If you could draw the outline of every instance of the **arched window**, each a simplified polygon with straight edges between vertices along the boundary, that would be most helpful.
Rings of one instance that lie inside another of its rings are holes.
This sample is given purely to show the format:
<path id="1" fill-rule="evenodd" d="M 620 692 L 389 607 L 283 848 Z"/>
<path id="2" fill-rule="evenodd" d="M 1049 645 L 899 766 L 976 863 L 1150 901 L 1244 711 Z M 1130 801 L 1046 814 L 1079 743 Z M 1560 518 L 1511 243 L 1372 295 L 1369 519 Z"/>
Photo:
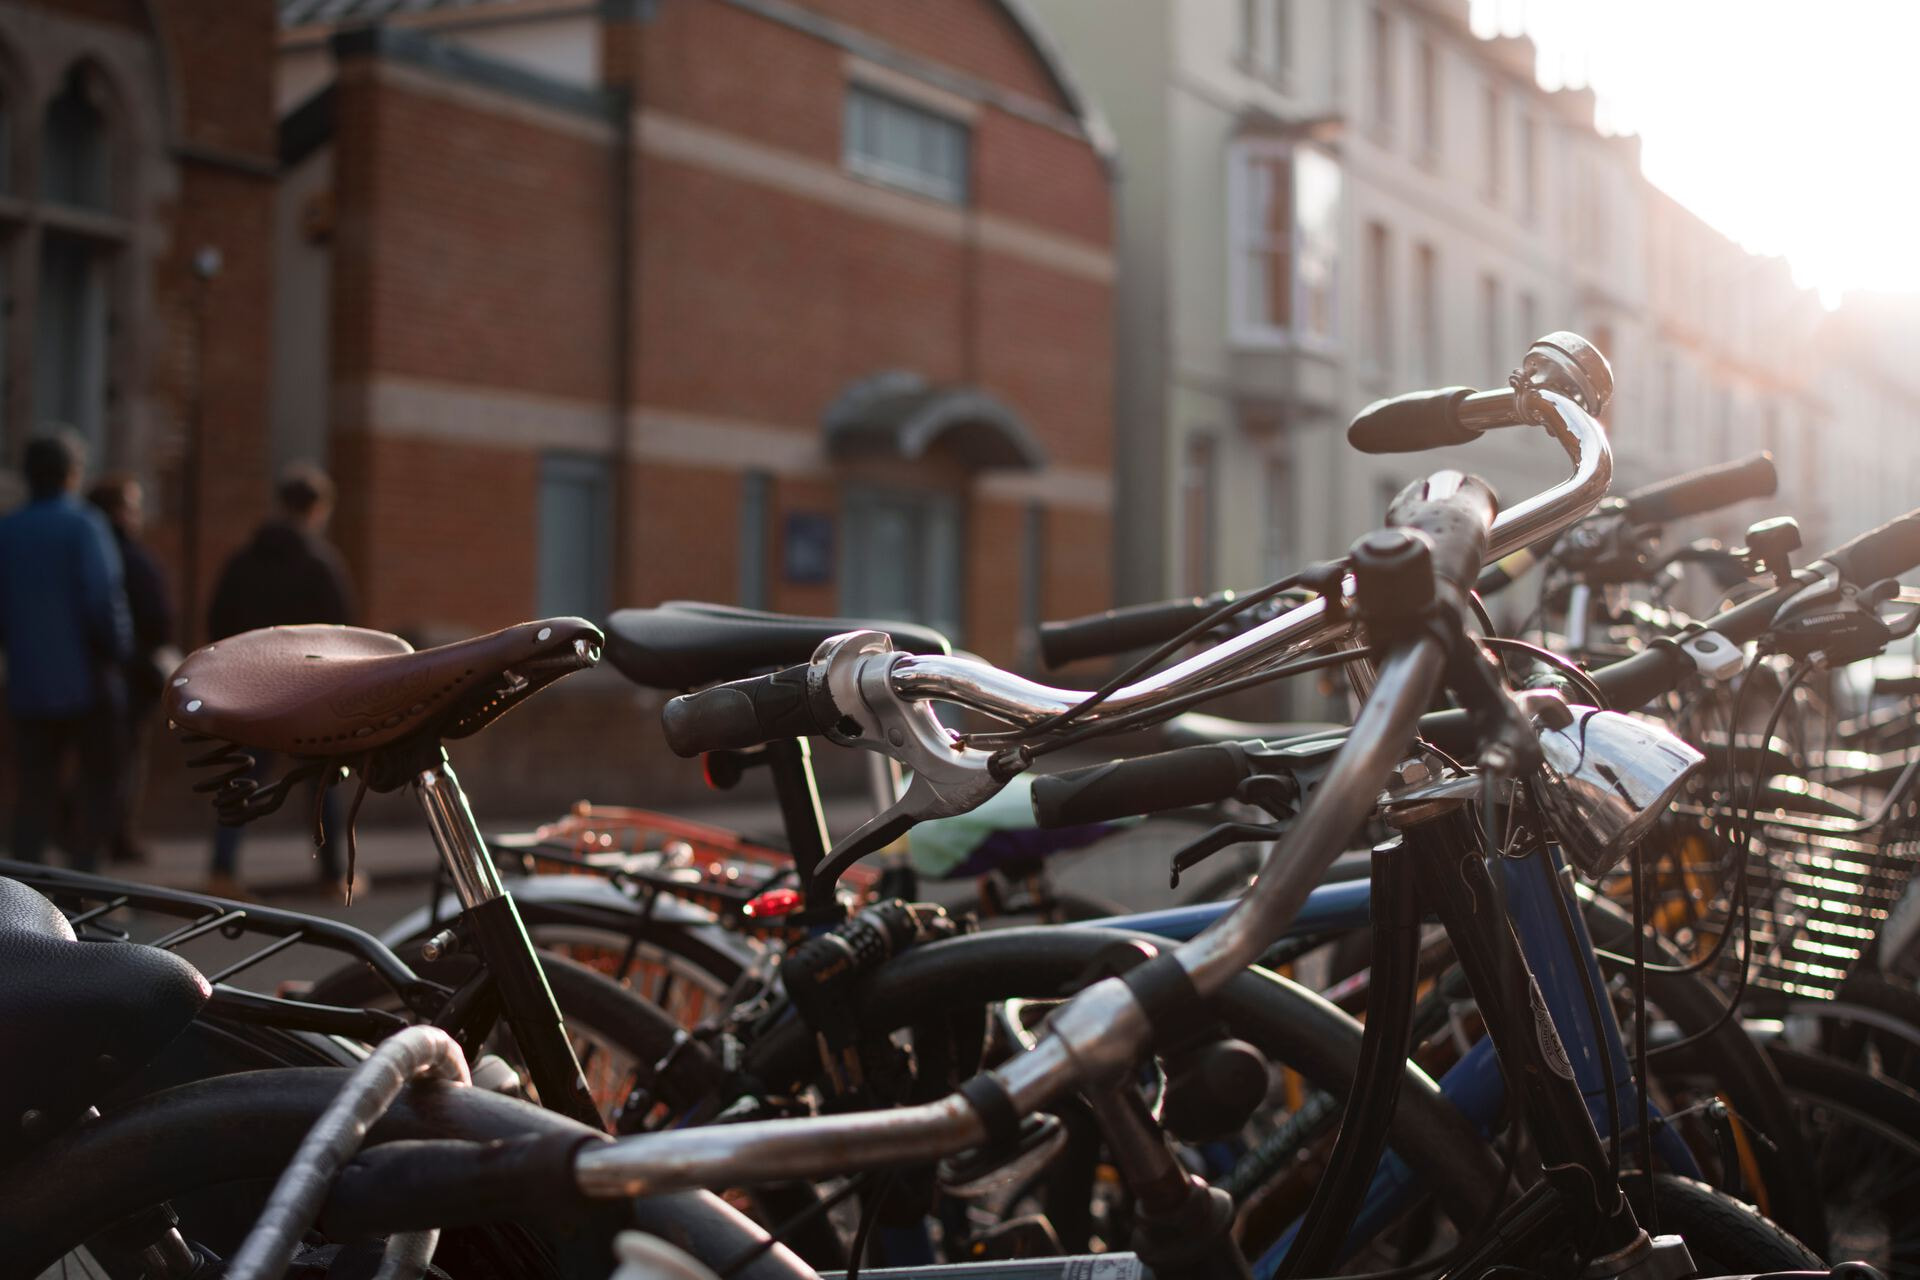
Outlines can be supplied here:
<path id="1" fill-rule="evenodd" d="M 99 67 L 83 62 L 75 64 L 58 83 L 42 114 L 37 161 L 41 209 L 36 298 L 32 327 L 32 411 L 35 428 L 72 427 L 104 454 L 112 397 L 112 346 L 115 264 L 126 233 L 111 220 L 118 199 L 111 87 Z"/>
<path id="2" fill-rule="evenodd" d="M 42 194 L 48 201 L 73 207 L 105 211 L 112 206 L 113 171 L 111 138 L 104 102 L 106 90 L 98 73 L 85 65 L 77 65 L 67 75 L 60 89 L 48 103 L 42 125 Z"/>

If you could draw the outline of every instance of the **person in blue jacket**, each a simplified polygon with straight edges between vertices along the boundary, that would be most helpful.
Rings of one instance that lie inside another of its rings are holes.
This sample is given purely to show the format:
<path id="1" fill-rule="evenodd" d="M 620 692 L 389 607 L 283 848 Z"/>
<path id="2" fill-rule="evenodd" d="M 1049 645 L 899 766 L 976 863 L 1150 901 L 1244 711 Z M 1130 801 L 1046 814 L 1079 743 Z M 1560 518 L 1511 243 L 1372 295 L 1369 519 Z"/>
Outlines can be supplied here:
<path id="1" fill-rule="evenodd" d="M 17 784 L 11 853 L 23 861 L 39 861 L 63 806 L 74 806 L 67 852 L 75 869 L 92 870 L 112 824 L 117 773 L 117 727 L 124 703 L 123 665 L 132 651 L 132 632 L 119 555 L 106 519 L 76 496 L 84 464 L 84 449 L 69 435 L 46 435 L 28 442 L 22 468 L 30 495 L 27 504 L 0 520 L 0 649 L 4 650 Z"/>

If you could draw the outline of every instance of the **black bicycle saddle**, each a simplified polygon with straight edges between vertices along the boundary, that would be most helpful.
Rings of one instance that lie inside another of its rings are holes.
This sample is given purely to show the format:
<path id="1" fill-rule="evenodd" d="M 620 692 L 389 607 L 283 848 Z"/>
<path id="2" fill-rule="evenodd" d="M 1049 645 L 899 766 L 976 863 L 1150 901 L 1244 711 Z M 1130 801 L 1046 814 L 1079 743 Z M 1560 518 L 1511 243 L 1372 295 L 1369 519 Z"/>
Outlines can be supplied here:
<path id="1" fill-rule="evenodd" d="M 17 881 L 0 877 L 0 1162 L 10 1159 L 79 1118 L 88 1108 L 150 1061 L 190 1024 L 211 992 L 206 980 L 189 962 L 169 952 L 134 943 L 79 941 L 64 915 L 44 896 Z"/>
<path id="2" fill-rule="evenodd" d="M 607 620 L 605 658 L 638 686 L 666 690 L 683 690 L 807 662 L 822 641 L 843 632 L 871 629 L 888 633 L 898 649 L 921 654 L 945 654 L 952 651 L 946 637 L 931 628 L 912 623 L 787 615 L 699 602 L 671 601 L 654 608 L 618 610 Z"/>

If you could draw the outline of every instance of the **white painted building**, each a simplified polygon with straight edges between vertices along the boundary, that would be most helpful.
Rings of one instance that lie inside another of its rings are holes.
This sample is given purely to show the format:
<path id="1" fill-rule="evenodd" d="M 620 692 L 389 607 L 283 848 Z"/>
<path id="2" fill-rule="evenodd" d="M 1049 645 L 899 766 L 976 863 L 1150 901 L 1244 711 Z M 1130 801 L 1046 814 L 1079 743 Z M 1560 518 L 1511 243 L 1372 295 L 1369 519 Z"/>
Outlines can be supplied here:
<path id="1" fill-rule="evenodd" d="M 1371 399 L 1417 388 L 1501 382 L 1536 336 L 1564 327 L 1591 337 L 1614 362 L 1617 489 L 1770 447 L 1780 459 L 1788 495 L 1697 527 L 1732 538 L 1758 516 L 1794 510 L 1817 546 L 1829 490 L 1813 447 L 1826 407 L 1815 362 L 1821 309 L 1777 261 L 1748 255 L 1643 180 L 1637 140 L 1598 133 L 1590 92 L 1542 90 L 1529 39 L 1475 37 L 1464 0 L 1130 0 L 1124 9 L 1092 0 L 1029 0 L 1115 128 L 1121 163 L 1121 367 L 1117 586 L 1124 600 L 1257 584 L 1306 559 L 1334 554 L 1376 522 L 1396 486 L 1438 463 L 1438 456 L 1367 458 L 1345 446 L 1345 423 Z M 1564 473 L 1558 450 L 1538 435 L 1503 434 L 1446 456 L 1485 475 L 1514 500 Z"/>

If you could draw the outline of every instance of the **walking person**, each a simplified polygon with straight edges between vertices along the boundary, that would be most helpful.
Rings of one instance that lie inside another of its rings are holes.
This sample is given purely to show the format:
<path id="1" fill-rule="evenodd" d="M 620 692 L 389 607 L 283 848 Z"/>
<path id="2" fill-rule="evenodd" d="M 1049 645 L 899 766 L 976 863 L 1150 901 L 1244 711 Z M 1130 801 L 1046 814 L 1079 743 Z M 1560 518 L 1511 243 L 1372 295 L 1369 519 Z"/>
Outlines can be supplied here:
<path id="1" fill-rule="evenodd" d="M 123 668 L 127 702 L 119 728 L 119 764 L 112 826 L 106 852 L 111 861 L 139 864 L 149 860 L 134 831 L 141 807 L 157 710 L 166 680 L 181 659 L 173 635 L 174 619 L 166 577 L 155 558 L 139 540 L 144 524 L 144 493 L 140 482 L 124 473 L 102 477 L 89 489 L 88 500 L 107 519 L 120 557 L 132 631 L 132 650 Z"/>
<path id="2" fill-rule="evenodd" d="M 132 650 L 132 635 L 119 555 L 105 518 L 75 496 L 84 467 L 84 449 L 75 437 L 65 433 L 34 438 L 26 447 L 22 464 L 29 502 L 0 521 L 0 643 L 7 659 L 7 697 L 17 778 L 11 853 L 21 861 L 40 862 L 58 816 L 70 805 L 74 816 L 63 842 L 74 869 L 94 871 L 100 847 L 111 829 L 117 775 L 117 731 L 124 704 L 123 664 Z"/>
<path id="3" fill-rule="evenodd" d="M 342 557 L 323 535 L 333 509 L 334 487 L 328 476 L 317 468 L 298 464 L 284 472 L 277 487 L 278 513 L 258 527 L 249 542 L 228 560 L 218 580 L 208 611 L 208 637 L 211 642 L 263 627 L 310 623 L 349 624 L 354 616 L 353 594 Z M 223 826 L 216 831 L 208 884 L 209 892 L 226 897 L 243 897 L 245 892 L 237 874 L 241 829 Z M 346 891 L 339 859 L 339 811 L 336 793 L 328 788 L 322 801 L 321 822 L 322 840 L 318 849 L 320 880 L 332 890 Z M 272 758 L 257 754 L 256 778 L 270 777 Z"/>

